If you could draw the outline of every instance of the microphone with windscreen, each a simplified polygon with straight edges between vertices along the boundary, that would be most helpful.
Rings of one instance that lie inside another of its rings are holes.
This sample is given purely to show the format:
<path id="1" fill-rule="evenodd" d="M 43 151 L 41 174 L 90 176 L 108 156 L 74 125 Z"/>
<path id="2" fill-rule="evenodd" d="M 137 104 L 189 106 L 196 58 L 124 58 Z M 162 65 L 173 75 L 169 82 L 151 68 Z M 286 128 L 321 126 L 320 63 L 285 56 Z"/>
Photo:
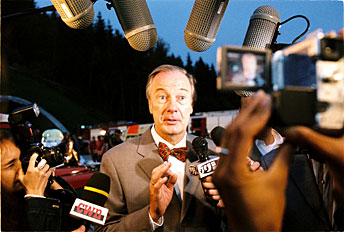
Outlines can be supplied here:
<path id="1" fill-rule="evenodd" d="M 280 20 L 280 16 L 277 10 L 270 6 L 265 5 L 257 8 L 253 13 L 250 19 L 250 23 L 248 28 L 244 39 L 243 46 L 248 47 L 246 48 L 263 49 L 270 48 L 272 44 L 274 44 L 278 35 L 279 24 Z M 245 90 L 235 90 L 235 93 L 242 97 L 247 97 L 253 95 L 254 92 Z"/>
<path id="2" fill-rule="evenodd" d="M 225 129 L 223 127 L 219 126 L 216 127 L 211 131 L 210 136 L 211 134 L 211 138 L 217 147 L 221 146 L 221 142 Z"/>
<path id="3" fill-rule="evenodd" d="M 158 39 L 156 28 L 145 0 L 111 0 L 113 6 L 123 30 L 126 38 L 128 41 L 131 47 L 138 51 L 146 51 L 154 46 Z"/>
<path id="4" fill-rule="evenodd" d="M 257 8 L 254 12 L 250 19 L 250 23 L 242 46 L 251 47 L 257 49 L 263 49 L 270 48 L 271 44 L 273 44 L 277 34 L 280 18 L 278 11 L 274 8 L 270 6 L 264 6 Z"/>
<path id="5" fill-rule="evenodd" d="M 110 187 L 110 177 L 105 174 L 99 172 L 95 172 L 84 187 L 81 197 L 81 199 L 77 198 L 76 199 L 71 209 L 70 214 L 71 215 L 77 218 L 85 219 L 85 220 L 99 224 L 104 225 L 108 213 L 108 209 L 103 207 L 108 198 Z"/>
<path id="6" fill-rule="evenodd" d="M 184 40 L 188 48 L 192 50 L 197 52 L 201 52 L 206 50 L 211 47 L 215 40 L 216 35 L 227 7 L 229 0 L 195 0 L 193 7 L 184 32 Z"/>
<path id="7" fill-rule="evenodd" d="M 87 27 L 92 24 L 94 17 L 94 12 L 93 3 L 89 0 L 51 0 L 56 10 L 59 14 L 62 20 L 65 24 L 71 28 L 76 29 L 83 29 Z"/>

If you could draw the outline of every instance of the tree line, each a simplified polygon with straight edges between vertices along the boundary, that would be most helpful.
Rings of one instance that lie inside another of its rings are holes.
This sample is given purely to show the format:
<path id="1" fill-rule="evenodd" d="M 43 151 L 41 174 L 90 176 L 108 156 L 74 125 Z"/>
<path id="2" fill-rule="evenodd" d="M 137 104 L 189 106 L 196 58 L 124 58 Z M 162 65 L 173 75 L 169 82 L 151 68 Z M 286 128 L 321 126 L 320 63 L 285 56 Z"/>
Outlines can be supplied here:
<path id="1" fill-rule="evenodd" d="M 209 65 L 203 62 L 202 58 L 193 63 L 189 54 L 186 61 L 170 52 L 169 45 L 160 38 L 154 47 L 145 52 L 139 52 L 132 49 L 123 35 L 118 29 L 113 29 L 110 22 L 106 22 L 99 13 L 91 26 L 82 30 L 74 30 L 65 25 L 56 12 L 9 17 L 2 20 L 1 31 L 1 52 L 2 78 L 1 93 L 18 96 L 37 103 L 59 119 L 69 130 L 74 131 L 82 124 L 94 124 L 106 122 L 129 121 L 140 123 L 147 123 L 152 122 L 145 95 L 145 87 L 148 74 L 156 67 L 162 64 L 171 64 L 183 67 L 197 78 L 197 101 L 194 107 L 194 112 L 201 112 L 234 109 L 238 107 L 239 97 L 232 92 L 217 92 L 216 87 L 216 78 L 217 74 L 213 65 Z M 31 8 L 35 8 L 34 0 L 2 0 L 2 16 L 10 15 Z"/>

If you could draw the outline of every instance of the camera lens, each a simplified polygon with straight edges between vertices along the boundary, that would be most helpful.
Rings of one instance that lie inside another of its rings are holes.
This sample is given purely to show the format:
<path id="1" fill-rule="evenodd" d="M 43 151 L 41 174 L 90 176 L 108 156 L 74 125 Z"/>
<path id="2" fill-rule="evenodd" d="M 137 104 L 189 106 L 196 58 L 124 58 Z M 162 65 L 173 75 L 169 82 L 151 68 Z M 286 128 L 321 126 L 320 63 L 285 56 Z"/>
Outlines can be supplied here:
<path id="1" fill-rule="evenodd" d="M 53 147 L 51 148 L 43 148 L 43 156 L 40 158 L 45 159 L 46 159 L 50 167 L 55 167 L 63 163 L 64 162 L 64 158 L 63 153 L 61 153 L 59 149 L 57 147 Z"/>

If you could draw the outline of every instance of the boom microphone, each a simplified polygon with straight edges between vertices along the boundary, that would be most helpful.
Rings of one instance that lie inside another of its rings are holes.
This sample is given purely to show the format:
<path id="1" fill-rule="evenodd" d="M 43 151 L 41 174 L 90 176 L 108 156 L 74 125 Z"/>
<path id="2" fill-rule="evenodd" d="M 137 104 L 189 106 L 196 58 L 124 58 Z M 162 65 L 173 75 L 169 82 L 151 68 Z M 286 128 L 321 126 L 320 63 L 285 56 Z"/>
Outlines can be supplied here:
<path id="1" fill-rule="evenodd" d="M 258 49 L 265 49 L 270 47 L 278 30 L 278 25 L 280 20 L 280 16 L 277 10 L 270 6 L 264 6 L 260 7 L 256 9 L 250 19 L 250 23 L 244 40 L 243 46 L 250 47 Z"/>
<path id="2" fill-rule="evenodd" d="M 258 49 L 263 49 L 270 48 L 275 41 L 278 35 L 280 16 L 277 10 L 270 6 L 265 5 L 257 8 L 253 13 L 250 19 L 250 23 L 244 39 L 243 46 Z M 235 93 L 242 97 L 247 97 L 253 95 L 254 92 L 243 90 L 235 90 Z"/>
<path id="3" fill-rule="evenodd" d="M 111 0 L 113 6 L 123 30 L 126 38 L 128 41 L 131 47 L 138 51 L 146 51 L 154 46 L 158 39 L 156 28 L 148 8 L 147 4 L 145 0 Z"/>
<path id="4" fill-rule="evenodd" d="M 59 14 L 61 18 L 65 23 L 65 24 L 71 28 L 76 29 L 83 29 L 87 27 L 92 24 L 94 17 L 94 12 L 93 3 L 89 0 L 51 0 L 56 10 Z"/>
<path id="5" fill-rule="evenodd" d="M 98 172 L 94 173 L 85 186 L 81 196 L 81 199 L 77 198 L 74 203 L 69 214 L 75 217 L 85 219 L 89 221 L 94 222 L 98 224 L 104 225 L 108 211 L 108 209 L 102 207 L 105 203 L 108 197 L 109 192 L 110 188 L 110 177 L 105 174 Z"/>
<path id="6" fill-rule="evenodd" d="M 195 0 L 193 7 L 184 32 L 184 40 L 189 49 L 197 52 L 201 52 L 206 50 L 211 47 L 214 42 L 217 33 L 228 4 L 229 0 Z"/>

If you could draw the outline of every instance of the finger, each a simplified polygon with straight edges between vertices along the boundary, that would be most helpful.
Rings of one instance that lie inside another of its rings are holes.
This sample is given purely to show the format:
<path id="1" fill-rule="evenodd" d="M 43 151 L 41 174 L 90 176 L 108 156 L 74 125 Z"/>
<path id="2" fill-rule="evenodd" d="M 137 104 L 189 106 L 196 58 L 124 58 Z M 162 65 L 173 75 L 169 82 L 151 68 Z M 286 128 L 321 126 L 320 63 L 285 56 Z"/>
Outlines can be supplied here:
<path id="1" fill-rule="evenodd" d="M 247 169 L 245 166 L 246 162 L 245 161 L 249 151 L 254 139 L 254 136 L 260 132 L 266 125 L 271 113 L 271 99 L 264 92 L 260 91 L 255 95 L 254 94 L 254 99 L 242 110 L 230 126 L 226 129 L 225 133 L 225 137 L 227 141 L 224 141 L 226 147 L 231 153 L 231 161 L 233 166 L 237 165 Z"/>
<path id="2" fill-rule="evenodd" d="M 294 127 L 287 130 L 285 135 L 287 140 L 294 144 L 297 144 L 309 149 L 314 150 L 318 156 L 326 160 L 340 161 L 344 154 L 344 136 L 340 138 L 335 138 L 320 134 L 320 133 L 316 132 L 309 128 L 299 126 L 301 127 Z"/>
<path id="3" fill-rule="evenodd" d="M 37 168 L 39 169 L 43 169 L 45 165 L 47 162 L 45 159 L 43 159 L 38 163 Z"/>
<path id="4" fill-rule="evenodd" d="M 72 232 L 85 232 L 86 231 L 86 227 L 83 225 L 82 225 L 77 229 Z"/>
<path id="5" fill-rule="evenodd" d="M 30 158 L 29 162 L 28 169 L 31 170 L 34 168 L 35 168 L 35 163 L 38 156 L 38 154 L 37 153 L 33 153 L 31 157 Z"/>
<path id="6" fill-rule="evenodd" d="M 202 182 L 203 187 L 209 189 L 215 189 L 216 188 L 214 184 L 211 182 Z"/>
<path id="7" fill-rule="evenodd" d="M 21 167 L 18 174 L 18 178 L 21 183 L 23 183 L 25 175 L 22 168 Z"/>
<path id="8" fill-rule="evenodd" d="M 258 162 L 254 162 L 253 160 L 252 164 L 251 162 L 249 167 L 251 171 L 257 171 L 259 169 L 260 165 L 260 163 Z"/>
<path id="9" fill-rule="evenodd" d="M 164 175 L 171 166 L 171 163 L 170 162 L 166 162 L 153 169 L 151 179 L 152 182 L 155 183 Z"/>
<path id="10" fill-rule="evenodd" d="M 173 188 L 177 181 L 177 177 L 178 178 L 177 174 L 174 174 L 173 172 L 173 176 L 172 174 L 168 180 L 167 187 L 169 188 Z"/>
<path id="11" fill-rule="evenodd" d="M 48 173 L 46 172 L 50 171 L 51 174 L 51 170 L 50 169 L 49 171 L 50 167 L 47 163 L 41 170 L 43 173 Z"/>
<path id="12" fill-rule="evenodd" d="M 281 146 L 281 147 L 277 154 L 275 159 L 273 163 L 268 171 L 269 175 L 273 177 L 276 181 L 280 182 L 282 180 L 287 181 L 287 177 L 293 154 L 295 149 L 291 144 L 286 143 Z"/>
<path id="13" fill-rule="evenodd" d="M 224 204 L 222 200 L 223 199 L 220 199 L 217 205 L 217 207 L 222 208 L 224 208 Z"/>
<path id="14" fill-rule="evenodd" d="M 221 200 L 221 199 L 220 195 L 213 195 L 212 194 L 211 199 L 216 200 L 216 201 Z"/>
<path id="15" fill-rule="evenodd" d="M 208 194 L 213 196 L 220 195 L 217 189 L 208 189 L 207 192 Z"/>

